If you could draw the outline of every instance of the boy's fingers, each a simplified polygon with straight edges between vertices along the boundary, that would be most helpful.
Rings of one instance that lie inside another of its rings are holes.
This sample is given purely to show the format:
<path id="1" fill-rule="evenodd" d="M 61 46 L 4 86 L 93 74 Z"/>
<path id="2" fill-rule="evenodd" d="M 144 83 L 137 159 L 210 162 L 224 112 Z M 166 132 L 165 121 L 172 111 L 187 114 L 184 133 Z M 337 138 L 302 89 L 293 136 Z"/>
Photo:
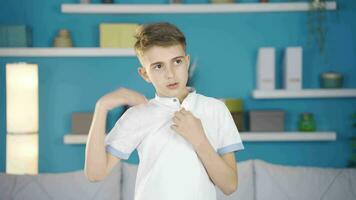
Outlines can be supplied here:
<path id="1" fill-rule="evenodd" d="M 189 113 L 190 111 L 184 108 L 182 110 L 184 111 L 182 112 Z"/>
<path id="2" fill-rule="evenodd" d="M 174 116 L 181 117 L 183 117 L 184 116 L 182 112 L 180 111 L 176 111 L 174 114 Z"/>
<path id="3" fill-rule="evenodd" d="M 170 126 L 172 127 L 171 128 L 174 130 L 175 130 L 179 127 L 178 126 L 174 124 Z"/>
<path id="4" fill-rule="evenodd" d="M 188 113 L 188 111 L 183 108 L 180 110 L 180 114 L 181 113 L 184 115 Z"/>
<path id="5" fill-rule="evenodd" d="M 174 116 L 172 120 L 174 121 L 172 122 L 179 122 L 181 120 L 179 118 L 175 116 L 175 118 Z"/>

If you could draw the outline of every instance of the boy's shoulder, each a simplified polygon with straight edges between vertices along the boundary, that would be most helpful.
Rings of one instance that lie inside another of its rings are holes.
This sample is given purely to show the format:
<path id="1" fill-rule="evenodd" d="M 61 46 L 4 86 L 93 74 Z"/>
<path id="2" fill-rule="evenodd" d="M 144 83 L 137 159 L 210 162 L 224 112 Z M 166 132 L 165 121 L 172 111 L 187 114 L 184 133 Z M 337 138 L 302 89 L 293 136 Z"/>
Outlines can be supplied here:
<path id="1" fill-rule="evenodd" d="M 160 109 L 156 109 L 159 107 L 156 104 L 152 103 L 153 102 L 149 100 L 147 103 L 131 106 L 125 111 L 126 115 L 131 116 L 135 116 L 136 118 L 145 119 L 155 116 L 160 112 Z"/>
<path id="2" fill-rule="evenodd" d="M 198 94 L 197 92 L 197 99 L 198 103 L 204 104 L 205 106 L 209 106 L 209 108 L 216 109 L 220 109 L 225 106 L 223 99 L 204 95 L 202 94 Z"/>
<path id="3" fill-rule="evenodd" d="M 225 108 L 226 108 L 226 106 L 223 100 L 223 99 L 213 97 L 198 93 L 195 93 L 195 101 L 196 105 L 201 106 L 205 108 L 209 108 L 209 110 L 215 110 L 213 109 L 221 110 Z M 148 115 L 152 116 L 153 115 L 157 113 L 155 112 L 161 112 L 161 110 L 159 106 L 155 103 L 154 99 L 150 99 L 147 103 L 135 105 L 128 108 L 127 112 L 128 112 L 135 115 Z"/>
<path id="4" fill-rule="evenodd" d="M 153 111 L 155 109 L 155 105 L 151 103 L 151 101 L 146 102 L 148 103 L 140 104 L 132 106 L 129 107 L 126 112 L 129 111 L 131 113 L 135 114 L 144 113 L 148 111 Z"/>

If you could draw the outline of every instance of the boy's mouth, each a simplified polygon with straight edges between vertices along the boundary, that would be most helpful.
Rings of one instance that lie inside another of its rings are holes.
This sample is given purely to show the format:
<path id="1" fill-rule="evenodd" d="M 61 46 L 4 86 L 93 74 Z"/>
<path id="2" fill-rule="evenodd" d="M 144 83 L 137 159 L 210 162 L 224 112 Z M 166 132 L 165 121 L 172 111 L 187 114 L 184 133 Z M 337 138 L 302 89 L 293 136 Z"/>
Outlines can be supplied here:
<path id="1" fill-rule="evenodd" d="M 178 82 L 174 83 L 168 85 L 166 86 L 170 89 L 176 89 L 178 86 Z"/>

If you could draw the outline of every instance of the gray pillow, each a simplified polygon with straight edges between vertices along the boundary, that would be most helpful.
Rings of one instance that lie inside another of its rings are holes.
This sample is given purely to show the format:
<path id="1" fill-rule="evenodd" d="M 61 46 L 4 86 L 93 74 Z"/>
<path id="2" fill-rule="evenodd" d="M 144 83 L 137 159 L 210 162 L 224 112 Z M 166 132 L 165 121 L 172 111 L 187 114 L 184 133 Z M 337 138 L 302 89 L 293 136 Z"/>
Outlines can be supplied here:
<path id="1" fill-rule="evenodd" d="M 37 175 L 9 175 L 1 174 L 0 179 L 0 191 L 1 195 L 0 199 L 7 199 L 20 200 L 24 199 L 29 200 L 64 200 L 62 199 L 71 200 L 93 199 L 110 200 L 119 200 L 120 198 L 121 164 L 117 164 L 113 169 L 111 173 L 107 176 L 105 180 L 98 182 L 90 182 L 85 176 L 83 170 L 63 173 L 44 173 Z M 12 193 L 10 195 L 8 191 Z"/>
<path id="2" fill-rule="evenodd" d="M 13 175 L 2 173 L 0 173 L 0 200 L 4 200 L 11 199 L 12 189 L 13 191 L 15 184 L 17 175 Z"/>
<path id="3" fill-rule="evenodd" d="M 138 166 L 137 164 L 132 164 L 125 162 L 121 162 L 122 166 L 122 181 L 121 196 L 121 200 L 134 200 L 135 183 L 137 174 Z"/>
<path id="4" fill-rule="evenodd" d="M 288 166 L 273 164 L 260 160 L 255 160 L 256 180 L 256 199 L 263 200 L 283 200 L 287 199 L 292 200 L 312 200 L 316 199 L 331 200 L 335 199 L 350 200 L 356 199 L 355 190 L 356 192 L 356 169 L 346 169 L 326 168 L 316 167 Z"/>
<path id="5" fill-rule="evenodd" d="M 254 168 L 253 170 L 254 165 L 253 160 L 246 160 L 248 161 L 237 162 L 238 180 L 238 188 L 235 192 L 230 195 L 226 195 L 216 186 L 215 186 L 217 194 L 217 200 L 235 200 L 239 199 L 248 200 L 254 200 Z"/>

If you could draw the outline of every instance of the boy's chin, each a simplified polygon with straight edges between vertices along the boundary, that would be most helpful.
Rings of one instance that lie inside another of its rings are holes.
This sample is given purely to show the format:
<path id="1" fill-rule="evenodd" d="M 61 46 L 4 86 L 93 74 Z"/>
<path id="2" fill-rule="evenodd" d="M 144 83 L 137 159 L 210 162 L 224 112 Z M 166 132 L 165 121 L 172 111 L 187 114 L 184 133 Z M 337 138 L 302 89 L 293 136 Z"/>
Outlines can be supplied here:
<path id="1" fill-rule="evenodd" d="M 182 88 L 180 87 L 181 88 L 171 89 L 167 88 L 164 92 L 160 92 L 165 94 L 162 96 L 172 97 L 176 97 L 180 96 L 186 92 L 185 87 Z"/>

